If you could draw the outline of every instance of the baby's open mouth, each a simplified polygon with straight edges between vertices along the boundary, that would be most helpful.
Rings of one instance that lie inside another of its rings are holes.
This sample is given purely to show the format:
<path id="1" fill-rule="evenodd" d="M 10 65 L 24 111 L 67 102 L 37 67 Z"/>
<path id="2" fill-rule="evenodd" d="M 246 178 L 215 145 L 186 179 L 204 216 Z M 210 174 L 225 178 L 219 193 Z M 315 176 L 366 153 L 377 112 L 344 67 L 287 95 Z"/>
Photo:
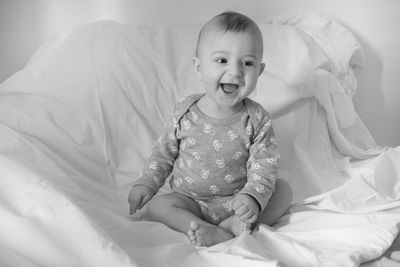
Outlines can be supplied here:
<path id="1" fill-rule="evenodd" d="M 229 94 L 234 92 L 238 89 L 238 85 L 236 84 L 225 83 L 221 84 L 221 87 L 224 92 L 225 93 Z"/>

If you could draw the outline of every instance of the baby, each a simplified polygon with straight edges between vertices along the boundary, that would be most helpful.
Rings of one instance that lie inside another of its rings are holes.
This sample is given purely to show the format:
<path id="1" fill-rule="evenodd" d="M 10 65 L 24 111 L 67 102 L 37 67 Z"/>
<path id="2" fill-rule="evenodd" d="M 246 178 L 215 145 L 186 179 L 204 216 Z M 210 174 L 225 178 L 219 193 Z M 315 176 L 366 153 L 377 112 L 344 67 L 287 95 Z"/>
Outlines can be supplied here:
<path id="1" fill-rule="evenodd" d="M 230 239 L 250 229 L 253 224 L 258 223 L 273 224 L 288 208 L 292 198 L 290 186 L 276 177 L 278 153 L 270 115 L 261 105 L 249 99 L 249 95 L 255 88 L 259 75 L 263 72 L 265 64 L 261 62 L 263 54 L 263 41 L 260 29 L 250 18 L 236 12 L 225 12 L 213 18 L 204 25 L 199 34 L 196 55 L 193 60 L 194 68 L 206 93 L 189 96 L 176 104 L 173 117 L 155 146 L 142 174 L 132 187 L 129 194 L 130 214 L 134 213 L 148 202 L 148 213 L 150 220 L 160 222 L 175 230 L 185 233 L 192 244 L 202 246 L 210 246 Z M 170 185 L 173 192 L 153 197 L 163 185 L 171 173 Z"/>

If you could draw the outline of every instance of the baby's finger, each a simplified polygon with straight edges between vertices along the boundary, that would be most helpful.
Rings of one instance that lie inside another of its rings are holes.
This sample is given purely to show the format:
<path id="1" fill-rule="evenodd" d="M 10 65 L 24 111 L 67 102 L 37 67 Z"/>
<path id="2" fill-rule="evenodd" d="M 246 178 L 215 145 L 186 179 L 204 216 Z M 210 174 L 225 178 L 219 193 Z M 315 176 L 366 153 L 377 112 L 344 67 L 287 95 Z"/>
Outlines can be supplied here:
<path id="1" fill-rule="evenodd" d="M 236 210 L 235 211 L 235 215 L 239 217 L 240 217 L 247 213 L 248 211 L 248 209 L 246 207 L 242 206 Z"/>
<path id="2" fill-rule="evenodd" d="M 232 203 L 232 209 L 235 211 L 241 207 L 242 206 L 242 202 L 238 200 L 233 199 L 231 203 Z"/>
<path id="3" fill-rule="evenodd" d="M 134 202 L 130 202 L 130 215 L 135 214 L 133 213 L 137 213 L 136 212 L 139 208 L 140 210 L 141 202 L 136 201 Z"/>
<path id="4" fill-rule="evenodd" d="M 133 210 L 134 210 L 132 206 L 130 206 L 129 210 L 129 214 L 132 215 L 133 214 Z"/>
<path id="5" fill-rule="evenodd" d="M 131 215 L 132 215 L 136 212 L 136 208 L 135 205 L 130 205 L 130 210 L 129 208 L 130 214 Z"/>
<path id="6" fill-rule="evenodd" d="M 240 216 L 239 217 L 241 221 L 246 222 L 254 215 L 249 211 L 247 212 L 246 212 Z"/>
<path id="7" fill-rule="evenodd" d="M 250 218 L 246 220 L 246 223 L 251 223 L 249 224 L 256 222 L 256 221 L 258 217 L 256 214 L 253 214 Z"/>

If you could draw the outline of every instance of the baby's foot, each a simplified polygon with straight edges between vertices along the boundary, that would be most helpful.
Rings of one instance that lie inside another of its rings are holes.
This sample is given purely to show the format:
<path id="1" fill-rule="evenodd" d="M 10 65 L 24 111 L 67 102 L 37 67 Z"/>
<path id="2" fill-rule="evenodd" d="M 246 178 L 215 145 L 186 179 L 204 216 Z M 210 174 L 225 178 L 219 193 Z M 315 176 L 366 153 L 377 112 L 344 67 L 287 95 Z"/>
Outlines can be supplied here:
<path id="1" fill-rule="evenodd" d="M 241 221 L 239 217 L 234 215 L 230 217 L 229 217 L 220 223 L 219 226 L 224 229 L 228 231 L 234 235 L 234 236 L 238 236 L 244 232 L 250 232 L 251 230 L 251 225 L 252 224 Z"/>
<path id="2" fill-rule="evenodd" d="M 190 241 L 193 245 L 202 246 L 206 246 L 208 247 L 228 240 L 233 238 L 233 235 L 227 231 L 217 226 L 209 224 L 202 224 L 195 221 L 190 222 L 190 230 L 188 230 L 187 234 Z"/>

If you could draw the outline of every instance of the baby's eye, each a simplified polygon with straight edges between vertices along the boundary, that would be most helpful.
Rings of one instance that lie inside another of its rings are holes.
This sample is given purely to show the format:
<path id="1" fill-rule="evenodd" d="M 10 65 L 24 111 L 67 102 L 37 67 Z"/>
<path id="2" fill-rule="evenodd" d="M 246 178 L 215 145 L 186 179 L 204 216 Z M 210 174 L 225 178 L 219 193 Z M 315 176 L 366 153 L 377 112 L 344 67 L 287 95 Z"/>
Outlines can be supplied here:
<path id="1" fill-rule="evenodd" d="M 255 63 L 252 61 L 244 61 L 243 64 L 245 66 L 255 66 Z"/>
<path id="2" fill-rule="evenodd" d="M 220 58 L 216 59 L 216 62 L 219 63 L 223 64 L 227 63 L 227 60 L 224 58 Z"/>

